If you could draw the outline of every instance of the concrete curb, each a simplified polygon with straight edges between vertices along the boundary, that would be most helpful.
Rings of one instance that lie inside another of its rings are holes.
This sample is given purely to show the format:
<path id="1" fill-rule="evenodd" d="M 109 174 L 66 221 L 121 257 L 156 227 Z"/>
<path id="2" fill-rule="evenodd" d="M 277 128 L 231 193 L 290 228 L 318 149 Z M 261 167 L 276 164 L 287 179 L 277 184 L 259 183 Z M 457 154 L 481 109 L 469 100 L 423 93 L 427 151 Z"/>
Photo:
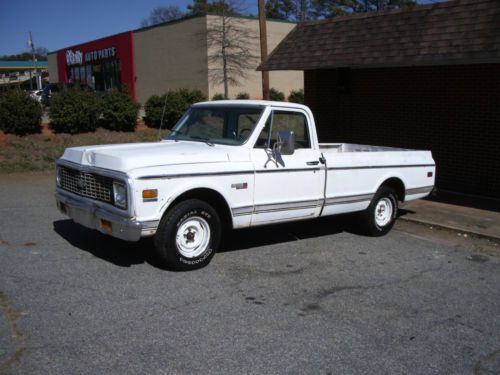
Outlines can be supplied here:
<path id="1" fill-rule="evenodd" d="M 433 222 L 432 221 L 419 219 L 409 217 L 405 216 L 399 216 L 397 219 L 426 225 L 429 225 L 462 233 L 488 239 L 495 241 L 500 242 L 500 235 L 498 236 L 493 235 L 463 228 L 450 225 L 445 225 L 441 223 Z"/>

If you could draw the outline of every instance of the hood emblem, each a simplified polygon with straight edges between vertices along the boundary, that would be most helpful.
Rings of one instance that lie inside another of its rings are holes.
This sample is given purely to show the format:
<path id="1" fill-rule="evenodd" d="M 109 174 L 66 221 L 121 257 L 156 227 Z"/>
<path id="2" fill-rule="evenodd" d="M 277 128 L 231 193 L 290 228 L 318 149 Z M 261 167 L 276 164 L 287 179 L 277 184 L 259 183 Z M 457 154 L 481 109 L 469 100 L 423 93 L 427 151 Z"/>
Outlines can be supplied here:
<path id="1" fill-rule="evenodd" d="M 94 152 L 90 151 L 92 152 L 87 152 L 87 153 L 86 157 L 89 164 L 91 165 L 95 165 L 95 161 L 96 157 Z"/>
<path id="2" fill-rule="evenodd" d="M 86 186 L 84 181 L 82 179 L 78 179 L 76 183 L 77 188 L 79 191 L 83 190 Z"/>

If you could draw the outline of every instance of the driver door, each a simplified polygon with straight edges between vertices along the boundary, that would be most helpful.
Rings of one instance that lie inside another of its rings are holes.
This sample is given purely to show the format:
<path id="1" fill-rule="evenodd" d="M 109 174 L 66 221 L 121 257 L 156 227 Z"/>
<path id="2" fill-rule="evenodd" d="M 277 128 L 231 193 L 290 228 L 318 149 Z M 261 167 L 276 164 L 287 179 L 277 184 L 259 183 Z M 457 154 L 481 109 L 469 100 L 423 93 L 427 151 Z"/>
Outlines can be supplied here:
<path id="1" fill-rule="evenodd" d="M 254 202 L 254 211 L 252 215 L 251 225 L 257 225 L 301 219 L 311 218 L 319 215 L 323 198 L 323 187 L 324 171 L 321 173 L 319 160 L 320 156 L 318 151 L 313 149 L 307 116 L 303 111 L 288 109 L 273 109 L 270 114 L 263 129 L 251 151 L 251 156 L 255 171 Z M 282 155 L 276 151 L 275 145 L 278 132 L 283 130 L 293 131 L 295 135 L 295 152 L 291 155 Z"/>

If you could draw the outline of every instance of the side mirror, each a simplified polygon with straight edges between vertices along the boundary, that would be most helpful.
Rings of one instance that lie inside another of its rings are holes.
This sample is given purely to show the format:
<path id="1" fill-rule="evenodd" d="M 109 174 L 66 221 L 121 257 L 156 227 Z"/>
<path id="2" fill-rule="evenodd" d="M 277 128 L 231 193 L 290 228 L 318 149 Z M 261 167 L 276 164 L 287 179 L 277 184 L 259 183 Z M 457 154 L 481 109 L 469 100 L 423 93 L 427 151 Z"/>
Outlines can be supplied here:
<path id="1" fill-rule="evenodd" d="M 279 131 L 278 133 L 277 148 L 278 152 L 279 152 L 283 155 L 290 155 L 294 154 L 295 148 L 295 135 L 293 131 Z"/>

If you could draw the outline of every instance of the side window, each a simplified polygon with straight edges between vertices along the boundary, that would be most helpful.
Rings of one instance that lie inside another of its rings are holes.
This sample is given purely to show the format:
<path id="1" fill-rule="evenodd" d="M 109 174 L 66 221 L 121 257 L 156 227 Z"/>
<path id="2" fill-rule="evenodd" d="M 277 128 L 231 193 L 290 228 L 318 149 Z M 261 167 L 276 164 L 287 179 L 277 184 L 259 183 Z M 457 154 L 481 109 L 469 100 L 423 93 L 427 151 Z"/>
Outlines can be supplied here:
<path id="1" fill-rule="evenodd" d="M 272 147 L 278 138 L 278 132 L 286 130 L 293 131 L 295 135 L 295 149 L 306 148 L 311 148 L 311 144 L 308 129 L 308 124 L 305 115 L 299 112 L 278 111 L 274 111 L 272 115 L 269 118 L 256 143 L 255 147 L 259 148 Z M 269 130 L 271 127 L 271 118 L 272 120 L 272 129 L 271 144 L 267 146 L 269 135 Z"/>
<path id="2" fill-rule="evenodd" d="M 272 146 L 268 145 L 269 136 L 269 132 L 271 125 L 272 113 L 268 118 L 265 125 L 258 138 L 255 145 L 255 148 L 268 148 Z"/>

